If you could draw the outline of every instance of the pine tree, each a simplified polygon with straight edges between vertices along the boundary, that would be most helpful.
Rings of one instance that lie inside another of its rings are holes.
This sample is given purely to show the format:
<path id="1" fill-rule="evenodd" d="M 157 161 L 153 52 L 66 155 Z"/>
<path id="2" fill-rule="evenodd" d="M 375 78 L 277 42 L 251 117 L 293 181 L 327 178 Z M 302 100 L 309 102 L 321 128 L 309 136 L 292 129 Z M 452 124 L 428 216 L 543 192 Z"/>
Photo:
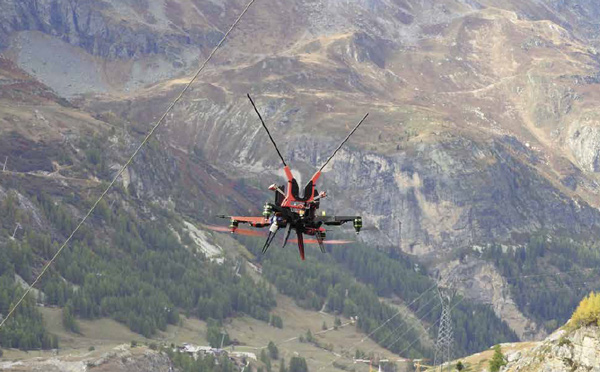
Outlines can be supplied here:
<path id="1" fill-rule="evenodd" d="M 287 372 L 287 370 L 285 364 L 285 360 L 286 359 L 282 358 L 280 364 L 279 372 Z"/>
<path id="2" fill-rule="evenodd" d="M 265 350 L 266 349 L 262 349 L 260 355 L 260 360 L 265 364 L 267 371 L 267 372 L 271 372 L 271 363 L 270 359 Z"/>
<path id="3" fill-rule="evenodd" d="M 270 341 L 268 345 L 269 355 L 271 359 L 276 360 L 277 360 L 279 356 L 278 353 L 278 349 L 276 345 L 271 341 Z"/>
<path id="4" fill-rule="evenodd" d="M 308 368 L 305 358 L 293 356 L 290 361 L 289 372 L 308 372 Z"/>
<path id="5" fill-rule="evenodd" d="M 490 368 L 490 372 L 499 372 L 501 367 L 505 366 L 507 363 L 501 350 L 501 349 L 500 345 L 495 345 L 494 348 L 494 353 L 492 358 L 489 363 Z"/>
<path id="6" fill-rule="evenodd" d="M 78 324 L 77 323 L 73 314 L 72 305 L 70 304 L 63 309 L 62 314 L 62 322 L 64 327 L 71 332 L 79 334 L 80 333 L 80 329 Z"/>

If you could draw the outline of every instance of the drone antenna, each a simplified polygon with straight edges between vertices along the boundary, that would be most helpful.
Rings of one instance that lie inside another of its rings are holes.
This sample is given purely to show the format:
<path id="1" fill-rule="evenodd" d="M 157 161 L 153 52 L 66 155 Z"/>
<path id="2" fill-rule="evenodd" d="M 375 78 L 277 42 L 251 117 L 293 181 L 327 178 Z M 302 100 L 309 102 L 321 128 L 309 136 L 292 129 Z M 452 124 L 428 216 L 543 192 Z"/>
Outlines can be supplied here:
<path id="1" fill-rule="evenodd" d="M 287 165 L 277 146 L 268 129 L 263 119 L 254 102 L 249 94 L 246 95 L 249 99 L 262 124 L 275 148 L 284 166 L 288 166 Z"/>
<path id="2" fill-rule="evenodd" d="M 370 113 L 366 113 L 366 114 L 354 128 L 342 142 L 338 147 L 333 153 L 321 167 L 317 173 L 321 172 L 325 167 L 332 159 L 341 148 L 348 140 L 352 135 L 366 119 Z"/>

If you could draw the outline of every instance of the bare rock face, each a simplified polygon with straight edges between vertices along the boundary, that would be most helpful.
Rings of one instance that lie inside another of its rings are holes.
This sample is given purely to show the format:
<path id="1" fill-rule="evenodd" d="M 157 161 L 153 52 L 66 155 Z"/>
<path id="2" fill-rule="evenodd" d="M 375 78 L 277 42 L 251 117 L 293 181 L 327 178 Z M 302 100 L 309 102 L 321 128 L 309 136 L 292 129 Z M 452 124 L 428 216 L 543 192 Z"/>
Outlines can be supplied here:
<path id="1" fill-rule="evenodd" d="M 133 58 L 149 54 L 166 54 L 171 46 L 184 44 L 201 46 L 215 44 L 221 36 L 219 32 L 212 31 L 205 34 L 191 32 L 187 33 L 175 30 L 161 34 L 155 31 L 168 31 L 170 19 L 163 9 L 159 12 L 165 17 L 164 22 L 159 22 L 149 11 L 149 5 L 146 1 L 137 2 L 139 6 L 118 5 L 121 2 L 103 1 L 88 1 L 26 0 L 22 1 L 7 2 L 3 7 L 2 17 L 3 25 L 1 32 L 5 44 L 0 47 L 6 47 L 6 41 L 12 33 L 23 31 L 37 31 L 54 36 L 72 45 L 80 47 L 93 55 L 108 59 L 121 58 Z M 120 13 L 123 18 L 128 18 L 131 22 L 120 22 L 109 14 Z M 177 53 L 170 52 L 173 59 Z"/>
<path id="2" fill-rule="evenodd" d="M 105 372 L 142 372 L 146 371 L 153 372 L 170 372 L 174 371 L 174 367 L 169 359 L 166 355 L 150 351 L 146 351 L 141 355 L 133 355 L 129 356 L 123 355 L 110 355 L 101 363 L 95 362 L 94 366 L 94 370 Z"/>
<path id="3" fill-rule="evenodd" d="M 193 27 L 187 30 L 171 27 L 176 15 L 159 6 L 154 17 L 150 3 L 139 1 L 136 6 L 108 1 L 80 1 L 74 2 L 50 0 L 9 1 L 0 8 L 0 51 L 7 49 L 21 68 L 32 74 L 63 96 L 70 97 L 79 93 L 106 93 L 114 89 L 128 91 L 144 85 L 173 77 L 194 63 L 198 54 L 216 44 L 222 36 L 222 32 Z"/>
<path id="4" fill-rule="evenodd" d="M 517 335 L 521 341 L 536 340 L 543 339 L 547 334 L 542 327 L 526 317 L 518 308 L 511 296 L 508 284 L 505 280 L 491 263 L 474 258 L 466 257 L 461 262 L 455 261 L 444 264 L 441 270 L 442 277 L 446 278 L 451 273 L 462 280 L 454 284 L 462 296 L 479 303 L 490 305 L 494 312 L 499 318 L 504 320 Z"/>
<path id="5" fill-rule="evenodd" d="M 554 333 L 550 336 L 541 344 L 525 352 L 519 352 L 521 355 L 508 355 L 509 364 L 502 370 L 506 372 L 512 371 L 531 372 L 591 372 L 596 372 L 600 371 L 600 329 L 596 326 L 591 326 L 572 331 L 560 330 Z"/>
<path id="6" fill-rule="evenodd" d="M 600 172 L 600 127 L 597 122 L 588 118 L 584 118 L 585 121 L 575 123 L 571 129 L 571 132 L 568 138 L 568 144 L 581 167 L 589 172 Z"/>

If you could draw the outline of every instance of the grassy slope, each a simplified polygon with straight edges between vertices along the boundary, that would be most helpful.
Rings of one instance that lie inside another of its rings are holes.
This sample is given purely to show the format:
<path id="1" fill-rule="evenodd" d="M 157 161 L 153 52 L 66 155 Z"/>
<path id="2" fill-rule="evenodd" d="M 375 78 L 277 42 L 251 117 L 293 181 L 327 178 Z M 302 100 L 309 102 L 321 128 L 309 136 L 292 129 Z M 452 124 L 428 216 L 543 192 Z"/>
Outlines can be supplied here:
<path id="1" fill-rule="evenodd" d="M 286 296 L 278 295 L 276 314 L 285 315 L 283 329 L 274 328 L 263 322 L 246 316 L 232 319 L 226 323 L 226 328 L 232 339 L 238 339 L 242 345 L 235 347 L 235 351 L 254 352 L 258 357 L 261 351 L 271 340 L 277 344 L 280 356 L 288 362 L 292 356 L 299 355 L 306 358 L 310 370 L 316 370 L 324 366 L 323 371 L 336 370 L 331 365 L 333 361 L 356 368 L 357 371 L 368 370 L 368 366 L 354 365 L 352 358 L 357 347 L 366 352 L 371 351 L 383 358 L 394 358 L 393 354 L 368 339 L 361 341 L 366 335 L 358 332 L 350 320 L 342 317 L 342 328 L 332 329 L 335 317 L 330 314 L 305 310 L 296 306 L 293 300 Z M 133 340 L 143 343 L 155 342 L 166 345 L 187 343 L 206 345 L 206 323 L 196 319 L 182 317 L 182 323 L 178 326 L 169 326 L 167 330 L 152 339 L 147 339 L 140 335 L 132 332 L 124 325 L 110 319 L 84 320 L 78 319 L 82 335 L 69 332 L 62 326 L 61 309 L 55 308 L 40 308 L 49 331 L 58 336 L 61 344 L 60 355 L 76 357 L 95 356 L 105 353 L 121 344 L 128 344 Z M 37 351 L 25 352 L 14 350 L 5 350 L 3 360 L 22 360 L 37 357 L 50 357 L 55 354 L 51 351 Z M 333 353 L 312 344 L 299 342 L 298 336 L 305 334 L 307 330 L 311 331 L 320 344 L 333 344 Z M 280 361 L 273 361 L 274 370 L 278 370 Z M 322 330 L 323 321 L 330 327 L 326 332 Z M 95 348 L 95 352 L 88 352 L 91 345 Z"/>

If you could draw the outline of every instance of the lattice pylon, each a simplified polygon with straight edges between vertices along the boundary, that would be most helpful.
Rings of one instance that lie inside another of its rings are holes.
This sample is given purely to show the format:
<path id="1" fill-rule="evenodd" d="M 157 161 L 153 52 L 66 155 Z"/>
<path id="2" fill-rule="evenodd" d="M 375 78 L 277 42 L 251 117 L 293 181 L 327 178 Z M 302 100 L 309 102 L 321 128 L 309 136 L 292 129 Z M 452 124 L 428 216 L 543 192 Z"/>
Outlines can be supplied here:
<path id="1" fill-rule="evenodd" d="M 451 367 L 449 363 L 452 359 L 453 343 L 453 332 L 451 314 L 451 306 L 452 298 L 448 295 L 444 295 L 438 287 L 438 293 L 442 306 L 442 311 L 440 319 L 437 340 L 435 345 L 434 364 L 436 366 L 440 366 L 441 371 L 444 363 L 448 363 L 448 371 L 450 371 Z"/>

